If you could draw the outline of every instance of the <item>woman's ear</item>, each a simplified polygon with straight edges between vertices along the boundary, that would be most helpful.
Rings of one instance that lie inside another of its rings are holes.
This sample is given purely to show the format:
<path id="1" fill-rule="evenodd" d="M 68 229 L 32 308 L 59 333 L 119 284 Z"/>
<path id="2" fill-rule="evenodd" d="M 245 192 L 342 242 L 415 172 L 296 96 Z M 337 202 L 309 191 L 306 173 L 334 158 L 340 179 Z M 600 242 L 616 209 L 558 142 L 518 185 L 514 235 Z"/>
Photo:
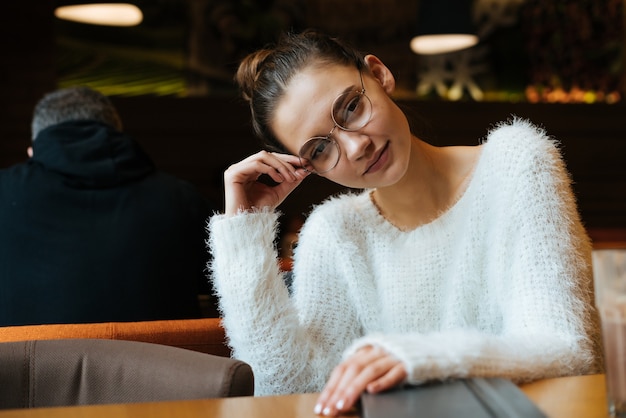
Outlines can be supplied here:
<path id="1" fill-rule="evenodd" d="M 383 63 L 379 58 L 373 55 L 366 55 L 364 58 L 366 64 L 374 78 L 379 81 L 379 82 L 387 94 L 391 95 L 395 89 L 395 78 L 391 72 Z"/>

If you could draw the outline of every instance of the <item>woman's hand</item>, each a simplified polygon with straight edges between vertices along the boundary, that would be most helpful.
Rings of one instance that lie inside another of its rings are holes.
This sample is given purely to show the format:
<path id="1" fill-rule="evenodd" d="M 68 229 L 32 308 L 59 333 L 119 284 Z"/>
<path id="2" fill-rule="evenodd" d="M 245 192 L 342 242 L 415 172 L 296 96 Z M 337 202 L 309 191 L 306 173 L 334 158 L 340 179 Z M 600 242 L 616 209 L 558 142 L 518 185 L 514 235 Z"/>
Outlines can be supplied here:
<path id="1" fill-rule="evenodd" d="M 255 208 L 270 207 L 275 208 L 310 174 L 299 166 L 300 162 L 297 156 L 261 151 L 229 167 L 224 174 L 225 196 L 225 215 L 234 215 L 239 211 Z M 271 186 L 258 181 L 259 177 L 264 174 L 268 175 L 277 184 Z"/>
<path id="2" fill-rule="evenodd" d="M 371 393 L 377 393 L 393 387 L 403 382 L 407 378 L 407 373 L 403 364 L 396 358 L 378 347 L 367 346 L 361 349 L 336 367 L 317 401 L 315 408 L 315 413 L 327 416 L 336 416 L 351 409 L 363 391 Z"/>

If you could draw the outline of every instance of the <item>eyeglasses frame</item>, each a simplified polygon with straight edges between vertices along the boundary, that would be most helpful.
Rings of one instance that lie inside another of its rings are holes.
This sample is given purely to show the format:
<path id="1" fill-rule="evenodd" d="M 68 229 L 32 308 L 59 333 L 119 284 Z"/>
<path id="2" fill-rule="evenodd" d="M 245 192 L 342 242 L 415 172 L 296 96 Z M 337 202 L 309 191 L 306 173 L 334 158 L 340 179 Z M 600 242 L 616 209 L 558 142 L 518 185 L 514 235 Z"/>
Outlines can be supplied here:
<path id="1" fill-rule="evenodd" d="M 334 124 L 334 126 L 326 136 L 315 136 L 310 138 L 303 144 L 298 153 L 298 157 L 300 161 L 301 166 L 306 172 L 318 174 L 323 174 L 330 171 L 336 167 L 341 157 L 341 148 L 336 140 L 331 137 L 336 128 L 340 129 L 347 132 L 354 132 L 366 126 L 370 122 L 372 115 L 372 106 L 371 99 L 367 96 L 362 75 L 362 68 L 358 67 L 361 86 L 361 90 L 356 92 L 368 100 L 370 104 L 370 114 L 366 122 L 360 127 L 353 129 L 344 128 L 336 122 L 333 110 L 334 109 L 334 105 L 338 98 L 342 96 L 344 93 L 339 94 L 332 102 L 330 111 L 332 120 Z M 315 170 L 312 171 L 306 168 L 303 159 L 308 160 L 302 157 L 301 151 L 307 143 L 313 140 L 317 140 L 319 139 L 323 139 L 336 147 L 338 151 L 338 157 L 334 164 L 328 169 L 320 172 Z"/>

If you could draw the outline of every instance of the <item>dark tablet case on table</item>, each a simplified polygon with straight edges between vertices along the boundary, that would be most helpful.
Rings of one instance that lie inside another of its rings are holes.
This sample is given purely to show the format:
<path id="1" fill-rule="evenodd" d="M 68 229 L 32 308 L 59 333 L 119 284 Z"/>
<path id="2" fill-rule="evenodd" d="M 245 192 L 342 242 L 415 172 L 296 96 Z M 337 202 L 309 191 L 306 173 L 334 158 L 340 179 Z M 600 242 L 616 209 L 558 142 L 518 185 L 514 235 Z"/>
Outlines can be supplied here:
<path id="1" fill-rule="evenodd" d="M 401 388 L 378 394 L 370 394 L 364 393 L 361 397 L 362 418 L 449 418 L 453 417 L 472 418 L 547 418 L 538 408 L 515 384 L 508 380 L 500 378 L 471 378 L 432 383 L 416 386 L 405 386 Z"/>

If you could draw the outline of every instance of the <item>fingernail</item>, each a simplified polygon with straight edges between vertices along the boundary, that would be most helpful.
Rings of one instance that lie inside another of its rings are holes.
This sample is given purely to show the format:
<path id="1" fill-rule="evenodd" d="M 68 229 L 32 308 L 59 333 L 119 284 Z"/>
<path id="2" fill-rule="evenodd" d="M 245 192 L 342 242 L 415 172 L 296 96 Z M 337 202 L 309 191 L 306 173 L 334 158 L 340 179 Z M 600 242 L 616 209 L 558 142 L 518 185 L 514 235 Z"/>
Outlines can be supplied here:
<path id="1" fill-rule="evenodd" d="M 336 407 L 338 410 L 342 410 L 345 403 L 346 402 L 342 399 L 340 400 L 336 403 Z"/>
<path id="2" fill-rule="evenodd" d="M 323 411 L 323 415 L 328 416 L 332 415 L 331 414 L 331 408 L 329 407 L 325 407 Z"/>
<path id="3" fill-rule="evenodd" d="M 322 412 L 322 405 L 320 404 L 316 404 L 314 408 L 314 413 L 318 415 Z"/>

